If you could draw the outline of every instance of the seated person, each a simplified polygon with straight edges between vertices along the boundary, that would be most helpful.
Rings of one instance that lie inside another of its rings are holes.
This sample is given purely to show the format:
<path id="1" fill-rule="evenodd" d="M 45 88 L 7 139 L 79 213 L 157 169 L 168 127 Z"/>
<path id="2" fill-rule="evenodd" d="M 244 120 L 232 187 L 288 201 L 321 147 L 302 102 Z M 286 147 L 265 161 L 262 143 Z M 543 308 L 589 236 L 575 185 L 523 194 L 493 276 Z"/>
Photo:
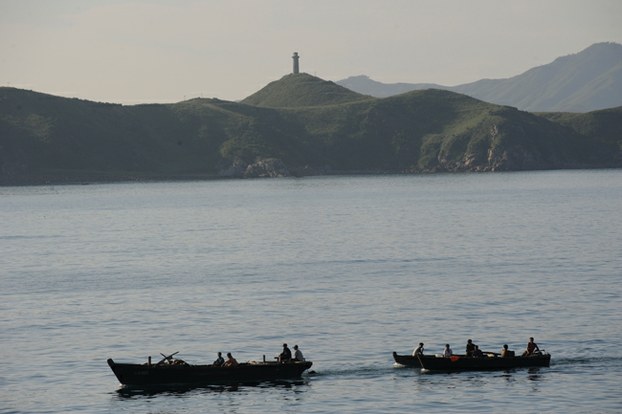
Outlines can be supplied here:
<path id="1" fill-rule="evenodd" d="M 507 344 L 504 344 L 500 354 L 502 358 L 503 357 L 514 357 L 515 355 L 514 351 L 510 351 Z"/>
<path id="2" fill-rule="evenodd" d="M 424 344 L 423 343 L 419 343 L 419 346 L 413 350 L 412 356 L 423 356 L 424 346 Z"/>
<path id="3" fill-rule="evenodd" d="M 214 366 L 222 366 L 224 363 L 225 362 L 221 352 L 218 352 L 218 356 L 216 360 L 213 363 Z"/>
<path id="4" fill-rule="evenodd" d="M 526 351 L 523 354 L 523 356 L 527 356 L 540 354 L 540 351 L 538 345 L 534 342 L 534 338 L 530 336 Z"/>
<path id="5" fill-rule="evenodd" d="M 227 353 L 227 359 L 224 363 L 223 366 L 228 367 L 233 367 L 238 365 L 238 363 L 236 359 L 234 358 L 233 357 L 231 353 Z"/>
<path id="6" fill-rule="evenodd" d="M 453 351 L 451 349 L 449 344 L 446 344 L 445 347 L 443 354 L 443 357 L 448 358 L 452 356 L 453 355 Z"/>
<path id="7" fill-rule="evenodd" d="M 472 356 L 476 346 L 473 344 L 472 339 L 468 339 L 466 346 L 466 356 Z"/>
<path id="8" fill-rule="evenodd" d="M 305 361 L 305 359 L 300 349 L 299 349 L 298 345 L 294 345 L 294 347 L 293 347 L 295 351 L 294 356 L 294 360 L 297 361 L 301 362 Z"/>
<path id="9" fill-rule="evenodd" d="M 286 343 L 284 343 L 283 346 L 283 350 L 279 356 L 278 359 L 279 362 L 289 362 L 292 358 L 292 354 Z"/>

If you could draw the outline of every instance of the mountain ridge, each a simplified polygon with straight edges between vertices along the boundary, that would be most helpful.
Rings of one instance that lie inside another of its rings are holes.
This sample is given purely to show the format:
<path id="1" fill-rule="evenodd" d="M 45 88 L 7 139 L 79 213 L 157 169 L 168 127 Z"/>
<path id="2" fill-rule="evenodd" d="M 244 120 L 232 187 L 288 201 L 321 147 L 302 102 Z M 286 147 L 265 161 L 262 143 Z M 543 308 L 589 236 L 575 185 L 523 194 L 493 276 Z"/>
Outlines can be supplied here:
<path id="1" fill-rule="evenodd" d="M 0 88 L 0 185 L 233 177 L 263 177 L 366 173 L 409 173 L 451 171 L 508 171 L 541 169 L 622 167 L 622 107 L 604 113 L 576 114 L 561 113 L 544 116 L 486 102 L 458 93 L 437 89 L 415 91 L 381 99 L 353 93 L 331 82 L 304 73 L 295 76 L 287 75 L 240 102 L 198 98 L 173 104 L 147 104 L 131 106 L 86 101 L 9 88 Z"/>
<path id="2" fill-rule="evenodd" d="M 622 45 L 610 42 L 603 42 L 594 44 L 575 54 L 559 57 L 549 64 L 538 66 L 513 77 L 502 79 L 483 79 L 473 82 L 455 86 L 447 86 L 432 84 L 411 84 L 407 83 L 385 84 L 372 80 L 364 75 L 359 75 L 335 82 L 360 93 L 380 97 L 385 97 L 414 90 L 426 89 L 430 87 L 447 90 L 468 95 L 488 102 L 516 107 L 522 110 L 533 112 L 585 112 L 622 106 Z"/>

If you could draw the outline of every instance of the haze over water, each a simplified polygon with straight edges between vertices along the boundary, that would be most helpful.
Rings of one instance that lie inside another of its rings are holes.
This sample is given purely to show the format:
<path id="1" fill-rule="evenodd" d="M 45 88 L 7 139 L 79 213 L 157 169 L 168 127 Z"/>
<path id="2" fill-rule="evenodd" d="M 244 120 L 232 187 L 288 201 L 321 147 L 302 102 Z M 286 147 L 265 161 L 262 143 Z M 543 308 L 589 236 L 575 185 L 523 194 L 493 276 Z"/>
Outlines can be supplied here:
<path id="1" fill-rule="evenodd" d="M 619 387 L 622 334 L 620 304 L 622 293 L 622 170 L 507 173 L 340 177 L 0 188 L 0 334 L 4 351 L 0 380 L 0 412 L 179 413 L 332 412 L 621 412 Z M 120 362 L 142 362 L 173 351 L 190 363 L 212 362 L 217 351 L 232 352 L 239 361 L 273 358 L 284 342 L 299 345 L 316 372 L 299 382 L 248 387 L 207 387 L 187 391 L 149 394 L 119 392 L 118 382 L 106 364 L 108 356 Z M 497 352 L 505 342 L 520 353 L 530 335 L 553 356 L 551 368 L 484 373 L 430 374 L 393 366 L 391 352 L 410 353 L 415 344 L 423 340 L 429 353 L 440 353 L 447 342 L 459 353 L 469 337 L 483 349 Z"/>

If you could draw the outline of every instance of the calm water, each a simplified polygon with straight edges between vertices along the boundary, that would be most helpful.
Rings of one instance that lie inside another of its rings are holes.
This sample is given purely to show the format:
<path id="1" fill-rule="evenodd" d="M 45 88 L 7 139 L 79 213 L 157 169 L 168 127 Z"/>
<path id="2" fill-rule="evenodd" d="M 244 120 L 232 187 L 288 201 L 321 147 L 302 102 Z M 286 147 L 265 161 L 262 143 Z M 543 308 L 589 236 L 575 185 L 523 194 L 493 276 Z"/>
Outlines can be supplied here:
<path id="1" fill-rule="evenodd" d="M 622 170 L 405 176 L 330 177 L 294 179 L 0 188 L 0 338 L 3 353 L 0 368 L 0 412 L 173 413 L 223 412 L 228 413 L 283 412 L 327 413 L 500 412 L 621 412 L 622 362 Z M 283 342 L 298 343 L 316 372 L 299 382 L 235 388 L 208 387 L 186 391 L 152 394 L 119 392 L 119 384 L 105 363 L 108 356 L 123 362 L 136 362 L 176 351 L 189 363 L 212 362 L 217 351 L 232 352 L 241 362 L 275 356 Z M 520 352 L 530 335 L 554 357 L 551 368 L 487 373 L 431 374 L 393 366 L 391 352 L 409 353 L 422 340 L 430 353 L 440 352 L 446 342 L 461 352 L 468 337 L 487 350 L 498 351 L 504 342 Z"/>

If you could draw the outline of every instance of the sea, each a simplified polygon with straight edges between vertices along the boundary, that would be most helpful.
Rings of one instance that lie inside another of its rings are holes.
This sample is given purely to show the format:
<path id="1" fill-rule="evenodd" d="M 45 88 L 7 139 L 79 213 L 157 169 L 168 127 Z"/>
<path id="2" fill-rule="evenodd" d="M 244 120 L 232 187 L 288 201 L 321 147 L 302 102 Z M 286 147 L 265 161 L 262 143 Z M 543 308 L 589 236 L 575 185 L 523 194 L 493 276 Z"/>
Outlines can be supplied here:
<path id="1" fill-rule="evenodd" d="M 622 411 L 622 169 L 490 173 L 342 176 L 296 178 L 0 187 L 0 413 L 451 413 L 613 413 Z M 300 380 L 244 385 L 210 386 L 179 390 L 131 390 L 121 387 L 105 360 L 143 363 L 171 353 L 192 364 L 212 363 L 218 352 L 231 352 L 239 362 L 275 358 L 284 343 L 297 344 L 313 366 Z M 492 372 L 434 373 L 394 365 L 392 351 L 407 355 L 422 341 L 428 354 L 441 353 L 446 343 L 461 354 L 469 337 L 485 351 L 499 352 L 504 343 L 520 354 L 531 336 L 552 358 L 551 367 Z"/>

